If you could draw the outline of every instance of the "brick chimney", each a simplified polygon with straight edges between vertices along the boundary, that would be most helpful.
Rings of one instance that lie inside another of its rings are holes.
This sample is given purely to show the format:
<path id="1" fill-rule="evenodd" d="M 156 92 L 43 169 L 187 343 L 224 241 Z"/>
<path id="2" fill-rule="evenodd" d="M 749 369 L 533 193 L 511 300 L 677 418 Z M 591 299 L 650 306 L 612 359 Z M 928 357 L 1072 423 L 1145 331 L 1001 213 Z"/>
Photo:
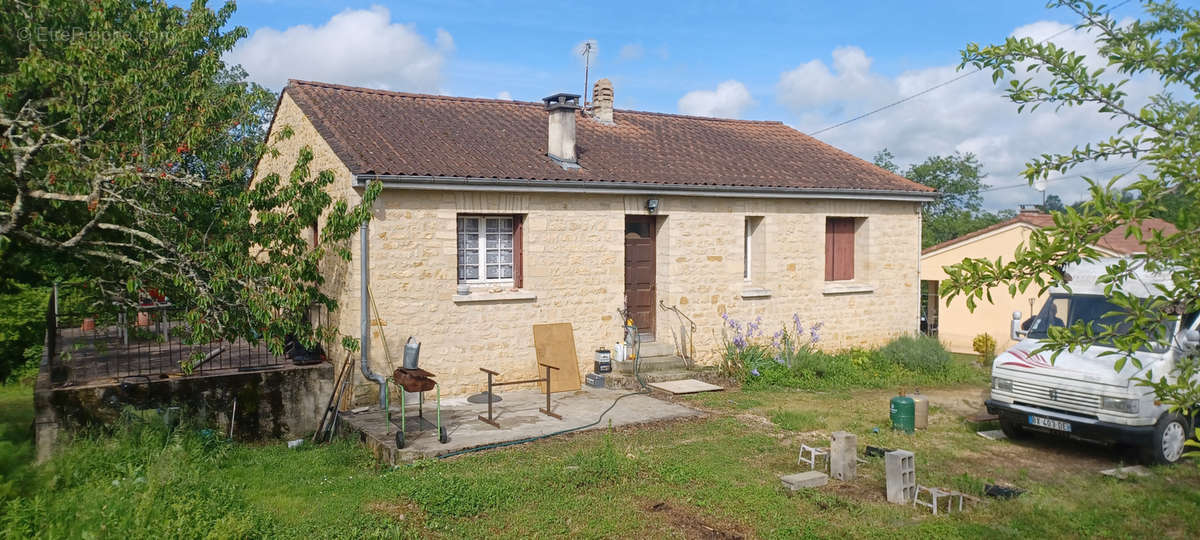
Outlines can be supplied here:
<path id="1" fill-rule="evenodd" d="M 559 93 L 542 99 L 549 114 L 547 155 L 556 161 L 565 168 L 578 168 L 575 145 L 576 135 L 576 118 L 575 111 L 579 109 L 579 95 L 564 93 Z"/>
<path id="2" fill-rule="evenodd" d="M 596 81 L 593 90 L 593 103 L 592 112 L 595 119 L 600 122 L 607 124 L 613 124 L 613 106 L 614 98 L 613 87 L 611 81 L 605 77 Z"/>

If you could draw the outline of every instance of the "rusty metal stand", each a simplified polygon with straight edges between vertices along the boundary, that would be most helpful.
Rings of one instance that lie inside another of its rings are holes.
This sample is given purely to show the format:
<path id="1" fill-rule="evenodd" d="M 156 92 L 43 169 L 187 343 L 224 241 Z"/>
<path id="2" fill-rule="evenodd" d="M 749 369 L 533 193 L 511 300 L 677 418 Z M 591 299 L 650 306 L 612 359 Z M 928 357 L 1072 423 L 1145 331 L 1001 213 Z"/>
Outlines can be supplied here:
<path id="1" fill-rule="evenodd" d="M 551 417 L 562 420 L 562 416 L 550 411 L 551 405 L 550 370 L 558 370 L 559 368 L 542 363 L 538 364 L 546 369 L 546 374 L 544 378 L 502 382 L 494 382 L 493 376 L 499 376 L 500 373 L 484 368 L 480 368 L 481 371 L 487 374 L 488 386 L 487 392 L 488 398 L 488 404 L 487 418 L 479 414 L 478 419 L 497 428 L 502 428 L 493 418 L 493 408 L 491 396 L 493 396 L 493 387 L 520 384 L 538 383 L 545 382 L 545 388 L 546 404 L 545 408 L 540 408 L 539 412 Z"/>

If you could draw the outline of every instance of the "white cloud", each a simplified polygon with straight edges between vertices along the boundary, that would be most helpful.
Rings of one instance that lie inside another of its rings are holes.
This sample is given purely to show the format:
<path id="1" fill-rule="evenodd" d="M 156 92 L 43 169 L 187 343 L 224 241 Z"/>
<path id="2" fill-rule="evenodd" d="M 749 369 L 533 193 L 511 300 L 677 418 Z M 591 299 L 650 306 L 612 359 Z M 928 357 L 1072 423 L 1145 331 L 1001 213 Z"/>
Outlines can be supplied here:
<path id="1" fill-rule="evenodd" d="M 1044 152 L 1065 152 L 1075 145 L 1092 142 L 1114 133 L 1117 123 L 1092 109 L 1043 107 L 1034 112 L 1017 113 L 1016 106 L 1003 96 L 1004 81 L 994 86 L 989 73 L 979 73 L 862 119 L 818 135 L 820 139 L 868 160 L 884 146 L 894 153 L 902 167 L 936 154 L 948 154 L 956 151 L 976 153 L 989 175 L 984 181 L 995 187 L 1021 184 L 1025 181 L 1019 176 L 1027 160 Z M 814 59 L 782 74 L 776 87 L 776 99 L 795 114 L 797 130 L 810 133 L 909 96 L 964 74 L 955 64 L 917 69 L 889 77 L 871 70 L 871 58 L 858 47 L 840 47 L 833 51 L 831 65 Z M 1018 203 L 1040 202 L 1040 195 L 1027 186 L 985 192 L 986 205 L 993 209 L 1015 208 Z M 1094 40 L 1081 31 L 1070 30 L 1052 40 L 1058 44 L 1095 57 Z M 1041 39 L 1069 28 L 1064 24 L 1042 21 L 1015 29 L 1013 36 Z M 1070 203 L 1085 196 L 1085 183 L 1077 178 L 1050 183 L 1050 191 Z M 1137 77 L 1126 86 L 1131 104 L 1140 104 L 1155 87 L 1154 81 Z M 1105 179 L 1122 163 L 1110 162 L 1079 169 L 1072 174 L 1106 170 Z M 1088 58 L 1090 67 L 1102 65 L 1102 60 Z M 1019 69 L 1018 76 L 1029 76 Z"/>
<path id="2" fill-rule="evenodd" d="M 677 106 L 680 113 L 702 116 L 738 118 L 744 110 L 755 103 L 749 92 L 744 84 L 735 80 L 728 80 L 719 84 L 715 90 L 697 90 L 689 92 L 680 99 Z"/>
<path id="3" fill-rule="evenodd" d="M 858 102 L 869 99 L 882 89 L 886 89 L 888 82 L 885 78 L 870 72 L 872 62 L 860 47 L 838 47 L 832 52 L 833 64 L 832 72 L 822 60 L 813 60 L 783 74 L 778 84 L 778 91 L 784 104 L 794 109 L 806 109 L 833 101 Z"/>
<path id="4" fill-rule="evenodd" d="M 366 10 L 347 10 L 337 14 L 320 26 L 300 25 L 290 27 L 282 31 L 270 28 L 260 28 L 227 55 L 226 63 L 243 65 L 254 81 L 270 88 L 280 88 L 291 78 L 405 91 L 434 92 L 439 90 L 446 56 L 454 50 L 454 38 L 446 31 L 438 28 L 432 44 L 416 30 L 415 25 L 392 22 L 389 10 L 379 5 Z"/>
<path id="5" fill-rule="evenodd" d="M 621 60 L 634 60 L 639 59 L 644 56 L 645 52 L 644 47 L 638 43 L 632 43 L 622 46 L 618 55 Z"/>
<path id="6" fill-rule="evenodd" d="M 506 91 L 502 91 L 497 94 L 496 99 L 507 100 L 511 101 L 513 98 L 510 92 Z"/>
<path id="7" fill-rule="evenodd" d="M 436 32 L 435 44 L 439 50 L 448 53 L 454 51 L 455 46 L 453 38 L 449 32 L 439 27 Z"/>

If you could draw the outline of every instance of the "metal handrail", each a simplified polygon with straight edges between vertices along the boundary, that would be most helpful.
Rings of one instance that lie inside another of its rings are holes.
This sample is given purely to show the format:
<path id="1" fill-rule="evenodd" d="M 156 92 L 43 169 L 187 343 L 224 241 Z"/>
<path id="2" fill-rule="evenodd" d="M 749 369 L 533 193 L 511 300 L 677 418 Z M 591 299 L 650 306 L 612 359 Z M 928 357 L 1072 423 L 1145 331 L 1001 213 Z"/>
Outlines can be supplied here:
<path id="1" fill-rule="evenodd" d="M 680 317 L 681 317 L 689 323 L 691 328 L 689 329 L 693 332 L 697 331 L 697 326 L 691 318 L 681 312 L 677 306 L 666 306 L 663 300 L 660 299 L 659 302 L 660 308 L 666 311 L 672 311 L 676 313 Z"/>
<path id="2" fill-rule="evenodd" d="M 687 363 L 689 370 L 694 362 L 694 342 L 692 338 L 698 328 L 694 321 L 686 315 L 676 306 L 667 306 L 664 301 L 660 299 L 659 304 L 660 309 L 667 311 L 674 312 L 680 322 L 680 335 L 676 341 L 676 347 L 680 355 Z M 683 325 L 684 320 L 690 327 L 685 333 Z M 674 328 L 672 332 L 674 335 Z"/>

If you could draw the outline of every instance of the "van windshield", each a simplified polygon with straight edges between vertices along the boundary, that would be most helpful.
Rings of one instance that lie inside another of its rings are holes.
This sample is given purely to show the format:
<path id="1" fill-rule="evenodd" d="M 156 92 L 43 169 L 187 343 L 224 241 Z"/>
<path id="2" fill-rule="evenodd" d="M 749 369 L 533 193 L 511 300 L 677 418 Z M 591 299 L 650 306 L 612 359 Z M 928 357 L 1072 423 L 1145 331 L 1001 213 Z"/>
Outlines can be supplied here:
<path id="1" fill-rule="evenodd" d="M 1083 295 L 1051 295 L 1036 318 L 1029 324 L 1028 337 L 1036 339 L 1044 339 L 1048 337 L 1048 329 L 1053 326 L 1070 326 L 1080 321 L 1090 323 L 1096 332 L 1102 331 L 1102 325 L 1113 325 L 1123 322 L 1124 314 L 1109 314 L 1124 311 L 1110 302 L 1104 297 Z"/>
<path id="2" fill-rule="evenodd" d="M 1116 329 L 1119 334 L 1125 332 L 1128 326 L 1124 321 L 1125 317 L 1124 310 L 1108 301 L 1105 297 L 1093 295 L 1073 295 L 1058 294 L 1050 296 L 1037 316 L 1029 322 L 1027 337 L 1035 339 L 1044 339 L 1048 337 L 1048 328 L 1056 326 L 1070 326 L 1081 321 L 1090 324 L 1094 332 L 1099 333 L 1104 330 L 1104 326 L 1118 325 Z M 1170 336 L 1169 329 L 1165 335 Z"/>

